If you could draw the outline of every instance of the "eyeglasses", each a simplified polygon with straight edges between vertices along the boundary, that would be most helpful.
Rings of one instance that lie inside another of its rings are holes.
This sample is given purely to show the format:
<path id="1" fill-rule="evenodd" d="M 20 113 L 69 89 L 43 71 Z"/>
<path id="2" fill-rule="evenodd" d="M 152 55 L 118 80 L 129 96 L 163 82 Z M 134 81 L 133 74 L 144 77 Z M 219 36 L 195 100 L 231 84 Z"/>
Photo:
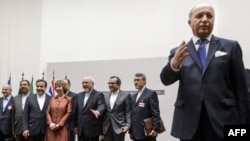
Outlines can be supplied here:
<path id="1" fill-rule="evenodd" d="M 118 84 L 114 82 L 113 82 L 109 82 L 106 84 L 111 85 Z"/>

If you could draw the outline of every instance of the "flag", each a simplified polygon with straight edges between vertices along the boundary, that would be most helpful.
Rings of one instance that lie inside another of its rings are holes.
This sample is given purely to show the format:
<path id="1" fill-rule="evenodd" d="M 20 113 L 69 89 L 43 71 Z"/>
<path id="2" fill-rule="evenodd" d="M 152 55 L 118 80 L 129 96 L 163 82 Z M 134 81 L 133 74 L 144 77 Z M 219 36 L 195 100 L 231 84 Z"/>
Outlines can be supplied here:
<path id="1" fill-rule="evenodd" d="M 11 85 L 11 72 L 10 72 L 8 81 L 7 82 L 8 85 Z"/>
<path id="2" fill-rule="evenodd" d="M 30 87 L 30 93 L 34 94 L 32 93 L 34 93 L 33 86 L 33 75 L 31 80 Z"/>
<path id="3" fill-rule="evenodd" d="M 51 84 L 49 88 L 49 93 L 52 97 L 53 96 L 55 95 L 54 84 L 54 79 L 52 79 Z"/>
<path id="4" fill-rule="evenodd" d="M 9 77 L 9 79 L 7 83 L 9 85 L 11 85 L 11 77 Z"/>

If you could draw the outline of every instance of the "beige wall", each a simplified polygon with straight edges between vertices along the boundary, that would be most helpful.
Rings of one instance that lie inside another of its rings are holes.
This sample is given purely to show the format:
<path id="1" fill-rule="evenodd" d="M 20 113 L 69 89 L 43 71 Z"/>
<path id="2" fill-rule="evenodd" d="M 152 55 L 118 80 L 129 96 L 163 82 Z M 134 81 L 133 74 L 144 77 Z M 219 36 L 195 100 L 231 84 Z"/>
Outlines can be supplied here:
<path id="1" fill-rule="evenodd" d="M 47 62 L 76 61 L 112 59 L 140 58 L 155 57 L 166 57 L 172 47 L 179 45 L 182 40 L 189 40 L 191 35 L 190 29 L 187 23 L 187 15 L 191 7 L 196 4 L 200 3 L 200 0 L 174 0 L 159 0 L 157 1 L 147 0 L 61 0 L 0 0 L 0 45 L 1 49 L 0 56 L 0 64 L 1 68 L 0 77 L 0 84 L 6 83 L 11 71 L 14 94 L 16 94 L 18 87 L 18 83 L 21 78 L 21 75 L 24 71 L 24 78 L 30 80 L 33 74 L 34 79 L 42 78 L 42 73 L 46 70 Z M 250 62 L 247 55 L 250 49 L 247 45 L 249 44 L 250 30 L 250 18 L 247 16 L 250 12 L 248 0 L 243 0 L 239 2 L 232 0 L 204 0 L 214 5 L 216 12 L 216 17 L 214 33 L 216 35 L 238 40 L 242 46 L 244 55 L 243 57 L 246 67 L 250 68 Z"/>
<path id="2" fill-rule="evenodd" d="M 159 0 L 155 1 L 151 0 L 0 0 L 0 79 L 1 85 L 7 82 L 10 72 L 12 77 L 13 95 L 16 95 L 18 88 L 18 84 L 21 79 L 21 75 L 24 71 L 24 78 L 30 80 L 33 74 L 35 80 L 42 77 L 42 73 L 45 72 L 45 77 L 50 83 L 53 67 L 52 65 L 48 71 L 47 64 L 54 62 L 70 62 L 98 60 L 112 60 L 163 57 L 167 57 L 171 48 L 179 45 L 182 40 L 189 40 L 191 36 L 191 32 L 187 22 L 187 16 L 190 9 L 196 4 L 200 3 L 200 0 Z M 238 40 L 242 47 L 245 66 L 250 69 L 249 53 L 250 49 L 248 46 L 250 43 L 250 19 L 248 15 L 250 11 L 248 7 L 250 3 L 249 0 L 243 0 L 239 1 L 231 0 L 203 0 L 215 6 L 216 17 L 214 34 L 223 37 Z M 161 103 L 168 101 L 161 109 L 167 124 L 168 131 L 163 134 L 171 141 L 175 140 L 169 134 L 171 124 L 172 112 L 174 97 L 169 98 L 165 97 L 160 99 Z M 177 89 L 176 84 L 166 88 L 174 96 Z M 56 70 L 57 79 L 65 73 L 70 72 L 63 70 Z M 161 68 L 155 68 L 152 62 L 151 67 L 160 71 Z M 74 88 L 81 89 L 79 85 L 75 84 Z M 142 60 L 142 64 L 147 63 Z M 75 69 L 71 67 L 69 71 Z M 80 79 L 83 74 L 79 74 Z"/>

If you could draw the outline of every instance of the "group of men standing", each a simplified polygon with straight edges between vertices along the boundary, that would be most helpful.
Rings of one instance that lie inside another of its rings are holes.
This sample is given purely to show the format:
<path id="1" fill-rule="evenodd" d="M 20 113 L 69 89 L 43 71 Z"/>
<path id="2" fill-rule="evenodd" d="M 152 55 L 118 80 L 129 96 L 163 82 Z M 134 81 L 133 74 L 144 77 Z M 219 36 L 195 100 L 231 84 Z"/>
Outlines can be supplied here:
<path id="1" fill-rule="evenodd" d="M 67 96 L 72 97 L 72 113 L 68 120 L 69 141 L 75 141 L 76 134 L 79 141 L 99 141 L 100 135 L 103 135 L 106 141 L 125 141 L 125 134 L 129 132 L 132 140 L 137 141 L 155 141 L 159 131 L 160 125 L 160 114 L 158 98 L 156 92 L 146 88 L 146 76 L 141 73 L 136 73 L 134 79 L 134 84 L 138 92 L 132 95 L 120 89 L 121 85 L 121 79 L 116 76 L 112 76 L 109 78 L 108 85 L 110 92 L 104 94 L 94 89 L 95 79 L 90 76 L 83 77 L 82 86 L 84 91 L 77 94 L 70 91 L 70 81 L 67 79 L 63 79 L 67 86 Z M 0 98 L 0 141 L 9 141 L 13 140 L 20 141 L 44 141 L 46 130 L 48 125 L 46 119 L 46 112 L 51 96 L 46 94 L 47 82 L 41 78 L 36 81 L 36 94 L 30 93 L 30 82 L 27 80 L 21 80 L 20 83 L 19 94 L 14 97 L 11 94 L 11 86 L 7 84 L 3 85 L 2 90 L 3 97 Z M 149 136 L 146 136 L 144 131 L 143 120 L 152 117 L 153 117 L 154 125 L 153 129 Z"/>

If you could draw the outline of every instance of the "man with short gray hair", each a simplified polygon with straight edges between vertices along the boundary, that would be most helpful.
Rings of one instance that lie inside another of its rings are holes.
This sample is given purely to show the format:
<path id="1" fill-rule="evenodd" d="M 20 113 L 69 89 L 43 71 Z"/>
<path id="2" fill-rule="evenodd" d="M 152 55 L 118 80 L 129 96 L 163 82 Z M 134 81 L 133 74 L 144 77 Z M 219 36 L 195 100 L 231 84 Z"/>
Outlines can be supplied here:
<path id="1" fill-rule="evenodd" d="M 99 92 L 96 90 L 94 88 L 95 81 L 93 77 L 89 76 L 83 77 L 82 86 L 84 90 L 84 91 L 79 93 L 77 96 L 77 102 L 75 118 L 77 125 L 75 125 L 75 129 L 78 135 L 78 141 L 99 141 L 99 137 L 101 134 L 102 129 L 101 128 L 101 117 L 102 117 L 105 110 L 105 104 L 104 97 L 103 93 Z"/>

